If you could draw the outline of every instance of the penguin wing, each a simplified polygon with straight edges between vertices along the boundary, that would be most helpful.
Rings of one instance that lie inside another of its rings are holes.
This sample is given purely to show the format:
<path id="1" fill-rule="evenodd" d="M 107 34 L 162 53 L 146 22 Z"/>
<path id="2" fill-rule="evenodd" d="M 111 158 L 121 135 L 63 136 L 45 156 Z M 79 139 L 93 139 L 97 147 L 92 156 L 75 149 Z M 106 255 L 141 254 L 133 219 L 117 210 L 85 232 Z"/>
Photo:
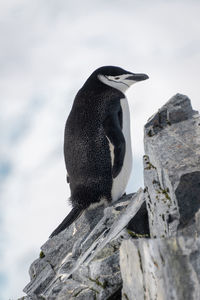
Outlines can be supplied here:
<path id="1" fill-rule="evenodd" d="M 103 127 L 107 137 L 112 145 L 114 146 L 114 161 L 112 171 L 113 178 L 117 177 L 120 172 L 122 168 L 125 155 L 125 140 L 120 124 L 120 117 L 119 119 L 120 110 L 118 109 L 119 110 L 116 109 L 107 115 L 107 116 L 103 123 Z"/>

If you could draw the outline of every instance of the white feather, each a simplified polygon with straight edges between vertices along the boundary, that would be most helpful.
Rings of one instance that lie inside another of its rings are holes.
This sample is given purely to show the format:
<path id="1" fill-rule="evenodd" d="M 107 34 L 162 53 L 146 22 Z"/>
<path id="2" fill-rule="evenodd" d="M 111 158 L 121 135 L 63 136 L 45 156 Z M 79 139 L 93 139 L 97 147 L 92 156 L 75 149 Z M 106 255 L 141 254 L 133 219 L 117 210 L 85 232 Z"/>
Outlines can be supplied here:
<path id="1" fill-rule="evenodd" d="M 112 190 L 111 189 L 112 200 L 115 201 L 121 197 L 124 193 L 131 173 L 132 167 L 132 151 L 131 144 L 130 123 L 130 115 L 128 102 L 126 97 L 122 99 L 121 98 L 120 102 L 122 109 L 122 130 L 126 143 L 126 149 L 123 166 L 122 169 L 117 177 L 113 179 Z M 111 151 L 111 159 L 113 160 L 112 155 L 113 157 L 113 151 Z M 111 150 L 111 146 L 110 144 L 110 148 Z"/>
<path id="2" fill-rule="evenodd" d="M 131 74 L 125 74 L 117 76 L 107 76 L 99 74 L 98 77 L 100 81 L 107 85 L 117 89 L 121 91 L 123 93 L 125 93 L 128 88 L 132 85 L 138 81 L 135 81 L 127 79 L 130 75 Z"/>

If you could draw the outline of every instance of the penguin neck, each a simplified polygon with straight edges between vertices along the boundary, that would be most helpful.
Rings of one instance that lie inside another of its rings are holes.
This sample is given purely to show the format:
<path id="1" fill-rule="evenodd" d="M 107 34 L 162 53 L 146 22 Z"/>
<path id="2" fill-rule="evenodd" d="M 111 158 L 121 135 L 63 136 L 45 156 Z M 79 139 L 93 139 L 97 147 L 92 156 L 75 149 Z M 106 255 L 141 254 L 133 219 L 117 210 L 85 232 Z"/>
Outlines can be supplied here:
<path id="1" fill-rule="evenodd" d="M 95 78 L 88 78 L 88 79 L 85 83 L 82 88 L 83 89 L 85 90 L 86 88 L 89 92 L 89 90 L 93 91 L 91 90 L 95 91 L 93 90 L 98 91 L 102 91 L 107 90 L 107 86 L 104 84 L 99 80 Z"/>

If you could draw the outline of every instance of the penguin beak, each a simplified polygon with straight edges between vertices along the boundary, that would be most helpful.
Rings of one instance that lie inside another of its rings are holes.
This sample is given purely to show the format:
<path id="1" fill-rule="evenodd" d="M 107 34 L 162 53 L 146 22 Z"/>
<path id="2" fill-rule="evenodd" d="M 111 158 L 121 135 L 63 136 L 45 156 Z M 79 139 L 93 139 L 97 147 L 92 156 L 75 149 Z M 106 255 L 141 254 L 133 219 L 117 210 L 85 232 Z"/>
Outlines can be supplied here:
<path id="1" fill-rule="evenodd" d="M 137 81 L 141 81 L 146 80 L 150 77 L 148 75 L 140 73 L 134 74 L 136 73 L 132 73 L 131 75 L 126 78 L 126 80 L 136 81 L 135 82 Z"/>

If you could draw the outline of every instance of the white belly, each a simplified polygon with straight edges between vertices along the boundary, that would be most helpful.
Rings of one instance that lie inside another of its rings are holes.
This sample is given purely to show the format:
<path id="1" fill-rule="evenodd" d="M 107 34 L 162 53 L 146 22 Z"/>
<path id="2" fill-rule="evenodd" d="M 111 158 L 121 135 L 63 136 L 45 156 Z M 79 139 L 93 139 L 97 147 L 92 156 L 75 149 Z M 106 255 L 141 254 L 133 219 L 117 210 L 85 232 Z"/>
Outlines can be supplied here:
<path id="1" fill-rule="evenodd" d="M 120 99 L 120 103 L 122 108 L 122 130 L 126 143 L 126 149 L 123 166 L 122 169 L 117 177 L 113 179 L 112 189 L 111 193 L 112 197 L 112 200 L 115 201 L 119 199 L 124 193 L 131 173 L 132 167 L 132 152 L 131 145 L 130 124 L 130 115 L 128 102 L 126 98 Z M 112 158 L 112 154 L 111 152 L 111 156 Z"/>

